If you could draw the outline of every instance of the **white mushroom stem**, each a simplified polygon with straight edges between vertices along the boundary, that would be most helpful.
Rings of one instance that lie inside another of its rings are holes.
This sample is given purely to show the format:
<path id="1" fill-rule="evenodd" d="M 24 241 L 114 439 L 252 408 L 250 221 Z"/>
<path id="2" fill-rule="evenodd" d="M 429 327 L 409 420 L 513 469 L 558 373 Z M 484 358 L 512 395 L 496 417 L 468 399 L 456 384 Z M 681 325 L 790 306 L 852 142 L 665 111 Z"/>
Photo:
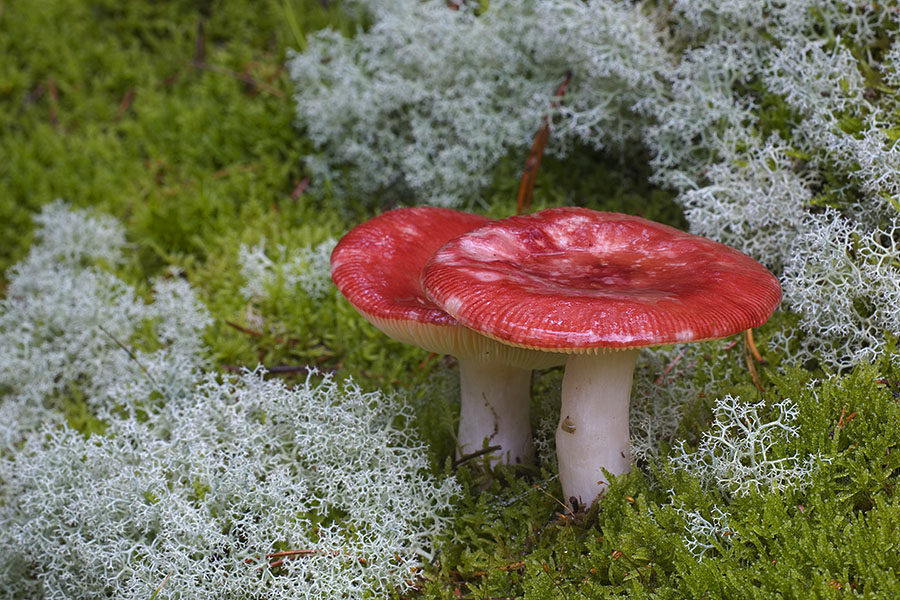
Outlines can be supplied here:
<path id="1" fill-rule="evenodd" d="M 490 453 L 493 465 L 499 462 L 514 464 L 529 462 L 533 454 L 530 421 L 530 404 L 531 370 L 509 366 L 499 362 L 475 358 L 459 359 L 461 395 L 461 407 L 458 437 L 457 458 L 464 457 L 490 446 L 500 446 L 501 450 Z"/>
<path id="2" fill-rule="evenodd" d="M 622 350 L 591 355 L 581 354 L 571 355 L 567 361 L 562 387 L 562 399 L 560 419 L 556 434 L 556 445 L 560 476 L 564 497 L 570 505 L 589 506 L 608 486 L 603 469 L 615 475 L 629 472 L 631 465 L 631 449 L 629 427 L 630 395 L 637 350 Z"/>

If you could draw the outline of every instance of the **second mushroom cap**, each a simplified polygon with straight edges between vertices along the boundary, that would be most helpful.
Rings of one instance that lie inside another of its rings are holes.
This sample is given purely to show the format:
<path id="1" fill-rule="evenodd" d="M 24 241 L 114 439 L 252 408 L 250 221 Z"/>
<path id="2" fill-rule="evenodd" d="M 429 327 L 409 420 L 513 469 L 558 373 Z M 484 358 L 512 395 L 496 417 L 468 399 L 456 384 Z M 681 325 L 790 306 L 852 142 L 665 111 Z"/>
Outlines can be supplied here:
<path id="1" fill-rule="evenodd" d="M 731 247 L 635 216 L 571 207 L 544 210 L 533 214 L 492 221 L 451 241 L 436 252 L 423 270 L 423 286 L 433 301 L 464 325 L 509 345 L 560 352 L 581 353 L 720 338 L 764 324 L 782 297 L 778 282 L 764 266 Z"/>

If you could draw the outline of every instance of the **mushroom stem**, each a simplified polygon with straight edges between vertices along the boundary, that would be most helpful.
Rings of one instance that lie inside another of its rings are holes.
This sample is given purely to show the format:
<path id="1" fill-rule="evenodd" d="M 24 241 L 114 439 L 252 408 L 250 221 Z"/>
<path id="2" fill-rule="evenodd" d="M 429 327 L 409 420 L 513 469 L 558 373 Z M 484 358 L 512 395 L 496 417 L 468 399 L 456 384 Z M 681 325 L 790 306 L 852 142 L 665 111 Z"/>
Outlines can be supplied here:
<path id="1" fill-rule="evenodd" d="M 533 453 L 530 423 L 530 401 L 531 371 L 480 358 L 459 359 L 460 374 L 461 402 L 457 457 L 479 451 L 486 445 L 502 447 L 499 453 L 491 453 L 492 464 L 503 463 L 516 464 L 530 461 Z"/>
<path id="2" fill-rule="evenodd" d="M 560 420 L 556 435 L 556 445 L 560 476 L 564 497 L 573 507 L 588 507 L 608 486 L 603 470 L 615 475 L 629 472 L 631 465 L 631 449 L 629 429 L 630 396 L 634 369 L 638 351 L 633 349 L 595 354 L 572 354 L 567 361 L 562 387 L 562 399 Z"/>

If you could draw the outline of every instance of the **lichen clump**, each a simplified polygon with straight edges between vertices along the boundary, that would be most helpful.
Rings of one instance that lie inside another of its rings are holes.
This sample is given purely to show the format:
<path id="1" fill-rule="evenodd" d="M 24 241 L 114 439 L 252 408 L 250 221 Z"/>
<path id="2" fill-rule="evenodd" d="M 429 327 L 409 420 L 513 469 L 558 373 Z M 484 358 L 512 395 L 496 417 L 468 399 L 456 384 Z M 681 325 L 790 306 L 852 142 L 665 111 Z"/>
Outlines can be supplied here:
<path id="1" fill-rule="evenodd" d="M 92 598 L 108 595 L 130 598 L 149 597 L 160 587 L 167 597 L 360 597 L 406 587 L 410 572 L 432 553 L 431 540 L 445 524 L 450 503 L 459 490 L 454 479 L 431 477 L 425 449 L 410 426 L 411 407 L 395 395 L 370 390 L 313 371 L 295 387 L 266 378 L 263 368 L 224 378 L 209 369 L 200 335 L 210 319 L 184 280 L 163 280 L 156 285 L 153 304 L 140 301 L 134 288 L 108 270 L 122 259 L 123 232 L 115 221 L 54 203 L 41 214 L 39 239 L 28 258 L 10 272 L 9 296 L 0 305 L 3 375 L 3 448 L 0 454 L 0 590 L 11 597 Z M 66 420 L 66 406 L 80 406 L 91 422 Z"/>

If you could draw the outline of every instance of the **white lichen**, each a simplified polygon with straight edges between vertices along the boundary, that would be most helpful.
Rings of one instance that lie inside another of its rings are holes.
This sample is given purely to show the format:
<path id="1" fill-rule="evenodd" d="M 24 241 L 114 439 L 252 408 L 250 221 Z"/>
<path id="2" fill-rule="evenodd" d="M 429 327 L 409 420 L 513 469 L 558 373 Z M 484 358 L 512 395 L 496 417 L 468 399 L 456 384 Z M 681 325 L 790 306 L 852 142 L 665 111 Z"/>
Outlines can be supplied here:
<path id="1" fill-rule="evenodd" d="M 727 513 L 715 505 L 709 512 L 709 516 L 705 516 L 700 510 L 689 510 L 685 508 L 676 506 L 673 510 L 685 520 L 685 533 L 682 539 L 688 552 L 698 561 L 702 561 L 708 552 L 721 552 L 731 544 L 736 535 L 729 527 Z"/>
<path id="2" fill-rule="evenodd" d="M 868 227 L 829 210 L 822 214 L 808 216 L 810 224 L 795 242 L 796 256 L 785 270 L 785 287 L 786 305 L 800 315 L 799 325 L 809 336 L 799 344 L 798 356 L 803 359 L 822 358 L 830 365 L 849 368 L 862 362 L 875 360 L 884 353 L 885 332 L 900 333 L 900 214 L 894 217 L 883 227 Z"/>
<path id="3" fill-rule="evenodd" d="M 163 398 L 189 390 L 207 360 L 201 337 L 211 319 L 188 284 L 174 272 L 154 283 L 152 303 L 142 300 L 134 287 L 99 265 L 111 266 L 121 262 L 125 234 L 113 219 L 70 208 L 59 202 L 49 204 L 37 218 L 37 241 L 26 258 L 8 271 L 9 284 L 0 305 L 0 387 L 4 397 L 0 409 L 0 449 L 17 444 L 23 434 L 46 421 L 60 421 L 61 398 L 80 395 L 100 419 L 117 408 L 116 391 L 126 387 L 143 389 L 148 400 L 151 389 Z M 143 349 L 134 343 L 151 343 L 152 349 Z"/>
<path id="4" fill-rule="evenodd" d="M 472 202 L 473 192 L 489 182 L 493 166 L 512 149 L 526 149 L 551 106 L 552 95 L 570 69 L 575 73 L 563 104 L 554 118 L 555 130 L 549 153 L 562 153 L 575 139 L 596 147 L 619 146 L 640 136 L 640 124 L 628 114 L 657 93 L 660 83 L 656 74 L 666 58 L 653 34 L 654 25 L 642 15 L 639 7 L 617 2 L 577 2 L 570 0 L 542 3 L 496 1 L 480 15 L 476 3 L 464 3 L 454 12 L 442 0 L 366 2 L 373 26 L 349 39 L 327 29 L 310 38 L 307 50 L 290 58 L 291 76 L 295 79 L 298 119 L 321 153 L 306 162 L 318 183 L 327 182 L 336 192 L 364 196 L 391 191 L 405 203 L 413 199 L 434 205 L 455 206 Z"/>
<path id="5" fill-rule="evenodd" d="M 321 300 L 333 287 L 330 274 L 330 256 L 337 242 L 330 238 L 316 245 L 308 245 L 289 252 L 284 245 L 277 245 L 277 258 L 270 258 L 266 250 L 266 243 L 264 239 L 254 246 L 240 245 L 238 257 L 241 268 L 241 273 L 246 282 L 240 291 L 246 298 L 260 300 L 268 297 L 270 285 L 282 284 L 288 289 L 296 289 L 301 291 L 312 299 Z"/>
<path id="6" fill-rule="evenodd" d="M 27 259 L 9 271 L 8 296 L 0 302 L 0 588 L 0 597 L 83 598 L 359 598 L 385 595 L 408 588 L 416 567 L 430 557 L 432 540 L 444 524 L 458 486 L 453 478 L 434 479 L 424 448 L 409 426 L 412 408 L 397 397 L 314 373 L 293 387 L 267 379 L 261 369 L 230 380 L 207 371 L 202 332 L 211 319 L 186 281 L 174 271 L 155 284 L 152 303 L 143 302 L 133 287 L 102 267 L 119 263 L 124 236 L 115 221 L 53 203 L 40 218 L 39 240 Z M 101 424 L 91 436 L 74 428 L 64 410 L 79 409 Z"/>
<path id="7" fill-rule="evenodd" d="M 700 442 L 696 450 L 689 450 L 682 441 L 676 445 L 669 464 L 676 469 L 684 469 L 696 477 L 705 485 L 732 496 L 742 496 L 803 487 L 808 483 L 818 457 L 804 457 L 789 452 L 786 442 L 799 435 L 795 422 L 800 409 L 788 398 L 776 404 L 768 412 L 764 402 L 753 404 L 741 402 L 738 398 L 729 395 L 715 401 L 712 427 L 702 433 Z"/>
<path id="8" fill-rule="evenodd" d="M 9 596 L 57 598 L 148 598 L 161 585 L 160 597 L 221 598 L 359 598 L 407 587 L 414 568 L 431 554 L 431 540 L 443 524 L 457 485 L 452 479 L 437 481 L 430 475 L 424 448 L 403 425 L 410 411 L 395 397 L 312 376 L 292 389 L 277 381 L 267 381 L 260 370 L 223 383 L 209 377 L 196 391 L 141 419 L 112 420 L 106 434 L 87 437 L 67 427 L 46 427 L 29 437 L 22 450 L 0 458 L 0 558 L 0 588 Z"/>

